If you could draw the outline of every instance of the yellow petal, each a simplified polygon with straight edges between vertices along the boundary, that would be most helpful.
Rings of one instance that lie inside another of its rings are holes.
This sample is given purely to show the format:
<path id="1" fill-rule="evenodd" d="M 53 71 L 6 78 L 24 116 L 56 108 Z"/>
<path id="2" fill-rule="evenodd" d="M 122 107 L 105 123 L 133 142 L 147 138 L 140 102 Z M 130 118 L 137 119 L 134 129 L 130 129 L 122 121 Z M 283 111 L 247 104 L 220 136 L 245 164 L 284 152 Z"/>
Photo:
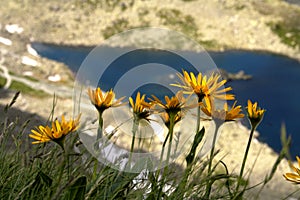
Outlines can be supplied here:
<path id="1" fill-rule="evenodd" d="M 132 108 L 134 109 L 134 103 L 132 97 L 129 97 L 129 101 Z"/>

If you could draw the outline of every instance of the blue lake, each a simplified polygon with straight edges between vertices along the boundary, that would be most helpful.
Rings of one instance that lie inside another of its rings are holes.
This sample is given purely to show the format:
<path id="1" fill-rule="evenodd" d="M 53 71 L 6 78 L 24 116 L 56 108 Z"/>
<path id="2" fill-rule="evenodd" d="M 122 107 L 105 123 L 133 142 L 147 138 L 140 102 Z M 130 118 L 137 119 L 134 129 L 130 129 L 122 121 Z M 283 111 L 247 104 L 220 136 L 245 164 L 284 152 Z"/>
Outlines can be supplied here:
<path id="1" fill-rule="evenodd" d="M 243 80 L 229 82 L 227 86 L 232 86 L 239 104 L 246 106 L 247 101 L 249 98 L 253 101 L 258 101 L 261 106 L 267 110 L 264 120 L 257 129 L 260 133 L 259 140 L 268 144 L 276 151 L 279 152 L 281 148 L 280 133 L 280 128 L 283 121 L 286 125 L 288 134 L 292 135 L 292 140 L 291 153 L 293 157 L 300 154 L 300 126 L 297 126 L 298 122 L 300 125 L 300 108 L 299 104 L 300 94 L 300 62 L 285 56 L 263 52 L 236 50 L 230 50 L 222 52 L 208 52 L 218 67 L 224 69 L 229 72 L 236 72 L 243 70 L 248 74 L 252 75 L 253 79 L 245 81 Z M 94 47 L 76 47 L 60 46 L 49 44 L 32 43 L 32 45 L 38 52 L 42 56 L 65 63 L 76 73 L 82 62 Z M 119 50 L 117 49 L 107 49 L 108 53 Z M 186 52 L 193 57 L 198 55 L 192 52 Z M 245 119 L 242 123 L 249 127 L 248 121 Z M 185 69 L 185 63 L 176 63 Z M 115 76 L 112 73 L 111 77 Z"/>

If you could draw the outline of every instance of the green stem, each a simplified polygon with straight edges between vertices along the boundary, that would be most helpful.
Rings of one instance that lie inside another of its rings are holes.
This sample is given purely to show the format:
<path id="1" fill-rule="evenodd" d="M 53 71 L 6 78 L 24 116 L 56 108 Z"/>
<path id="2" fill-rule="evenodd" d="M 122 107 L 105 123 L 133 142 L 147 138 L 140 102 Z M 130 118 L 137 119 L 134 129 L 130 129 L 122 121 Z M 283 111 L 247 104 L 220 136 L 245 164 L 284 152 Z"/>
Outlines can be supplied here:
<path id="1" fill-rule="evenodd" d="M 133 125 L 132 130 L 132 135 L 133 133 L 132 138 L 130 153 L 128 163 L 130 165 L 132 159 L 132 155 L 134 148 L 135 139 L 136 133 L 138 129 L 139 123 L 139 119 L 136 117 L 134 117 Z"/>
<path id="2" fill-rule="evenodd" d="M 175 117 L 171 117 L 170 115 L 170 120 L 169 135 L 169 143 L 167 155 L 167 166 L 168 166 L 170 158 L 171 150 L 172 142 L 173 138 L 173 134 L 174 126 Z M 172 118 L 174 119 L 171 119 Z"/>
<path id="3" fill-rule="evenodd" d="M 66 165 L 67 155 L 64 149 L 63 151 L 63 155 L 64 155 L 63 159 L 62 166 L 60 166 L 60 172 L 58 178 L 59 176 L 58 181 L 58 183 L 56 184 L 61 185 L 61 182 L 63 175 L 64 170 Z"/>
<path id="4" fill-rule="evenodd" d="M 197 108 L 197 121 L 196 130 L 196 134 L 199 132 L 200 128 L 200 121 L 201 109 L 199 105 Z M 199 97 L 198 99 L 198 103 L 202 102 L 202 101 Z"/>
<path id="5" fill-rule="evenodd" d="M 98 126 L 97 133 L 96 141 L 94 145 L 95 150 L 99 150 L 99 140 L 103 137 L 102 133 L 103 127 L 103 121 L 102 112 L 99 112 Z"/>
<path id="6" fill-rule="evenodd" d="M 155 180 L 158 180 L 160 169 L 162 165 L 163 156 L 165 148 L 165 146 L 168 140 L 170 132 L 169 131 L 166 137 L 162 146 L 162 149 L 160 157 L 159 165 L 157 171 L 156 170 Z"/>
<path id="7" fill-rule="evenodd" d="M 70 160 L 70 155 L 66 155 L 67 157 L 67 167 L 68 177 L 69 180 L 70 176 L 70 166 L 71 168 L 70 164 L 70 162 L 69 158 Z"/>
<path id="8" fill-rule="evenodd" d="M 185 189 L 189 176 L 190 176 L 193 165 L 191 164 L 193 164 L 194 156 L 190 163 L 187 163 L 187 169 L 186 167 L 184 175 L 178 186 L 177 190 L 180 191 L 185 191 Z M 200 129 L 200 124 L 201 106 L 198 106 L 197 109 L 197 119 L 196 130 L 195 134 L 197 135 L 199 133 Z M 179 199 L 183 198 L 184 194 L 185 193 L 180 193 Z M 198 103 L 202 102 L 202 98 L 199 98 L 198 96 Z"/>
<path id="9" fill-rule="evenodd" d="M 102 138 L 103 134 L 102 136 L 103 124 L 103 118 L 102 116 L 103 112 L 97 112 L 99 113 L 99 117 L 98 122 L 99 122 L 97 132 L 97 136 L 96 141 L 94 145 L 95 150 L 98 151 L 99 149 L 99 140 Z M 96 179 L 97 175 L 98 165 L 98 160 L 96 159 L 94 159 L 93 177 L 93 179 Z"/>
<path id="10" fill-rule="evenodd" d="M 188 164 L 186 168 L 182 179 L 178 185 L 178 186 L 175 191 L 174 194 L 175 194 L 177 199 L 184 199 L 184 197 L 186 189 L 186 185 L 188 181 L 188 179 L 191 173 L 193 165 L 192 164 Z M 174 198 L 176 197 L 174 196 L 173 196 Z"/>
<path id="11" fill-rule="evenodd" d="M 98 162 L 99 161 L 95 158 L 93 158 L 94 162 L 93 173 L 93 180 L 95 180 L 97 176 Z"/>
<path id="12" fill-rule="evenodd" d="M 212 161 L 213 159 L 215 148 L 216 140 L 218 131 L 223 122 L 222 120 L 215 119 L 216 128 L 214 134 L 212 143 L 212 147 L 210 153 L 208 169 L 208 176 L 211 176 Z M 205 195 L 204 199 L 209 199 L 210 194 L 211 192 L 212 182 L 208 179 L 206 187 L 206 191 L 204 197 Z"/>
<path id="13" fill-rule="evenodd" d="M 222 123 L 221 121 L 217 120 L 215 120 L 216 126 L 216 127 L 212 143 L 212 146 L 209 159 L 208 174 L 212 173 L 211 172 L 211 169 L 213 157 L 214 152 L 215 148 L 216 139 L 217 137 L 217 133 Z"/>
<path id="14" fill-rule="evenodd" d="M 176 114 L 170 113 L 169 112 L 170 123 L 168 128 L 169 128 L 168 134 L 169 138 L 169 143 L 167 155 L 166 164 L 167 164 L 165 168 L 164 169 L 161 184 L 161 186 L 159 190 L 158 197 L 157 199 L 160 199 L 163 187 L 165 182 L 165 178 L 167 174 L 168 170 L 168 166 L 170 157 L 172 142 L 173 138 L 173 134 L 175 123 L 175 118 Z M 167 137 L 163 145 L 163 149 L 166 141 L 167 141 Z"/>
<path id="15" fill-rule="evenodd" d="M 161 154 L 160 157 L 159 168 L 160 168 L 162 163 L 164 151 L 165 150 L 165 146 L 168 140 L 170 132 L 169 131 L 163 143 L 162 148 Z"/>
<path id="16" fill-rule="evenodd" d="M 240 184 L 242 179 L 245 166 L 245 165 L 247 158 L 251 143 L 254 132 L 257 126 L 252 126 L 248 141 L 246 149 L 243 160 L 241 168 L 239 178 L 238 176 L 238 181 L 236 189 L 236 192 L 235 192 L 237 195 L 239 188 Z"/>
<path id="17" fill-rule="evenodd" d="M 99 112 L 99 124 L 97 134 L 97 143 L 98 141 L 98 140 L 102 138 L 103 134 L 102 136 L 103 124 L 103 117 L 102 116 L 103 112 Z"/>

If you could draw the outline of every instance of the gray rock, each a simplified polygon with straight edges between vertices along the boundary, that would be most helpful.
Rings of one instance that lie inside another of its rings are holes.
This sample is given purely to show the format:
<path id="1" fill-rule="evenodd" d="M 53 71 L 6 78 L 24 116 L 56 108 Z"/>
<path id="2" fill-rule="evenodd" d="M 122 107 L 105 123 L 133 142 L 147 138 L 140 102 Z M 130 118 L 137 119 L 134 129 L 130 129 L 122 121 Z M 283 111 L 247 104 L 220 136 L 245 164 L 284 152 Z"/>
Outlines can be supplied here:
<path id="1" fill-rule="evenodd" d="M 248 80 L 252 78 L 252 75 L 247 74 L 242 70 L 240 70 L 240 71 L 236 73 L 232 73 L 228 72 L 227 71 L 223 69 L 219 69 L 221 75 L 223 79 L 226 79 L 227 81 L 240 80 Z"/>

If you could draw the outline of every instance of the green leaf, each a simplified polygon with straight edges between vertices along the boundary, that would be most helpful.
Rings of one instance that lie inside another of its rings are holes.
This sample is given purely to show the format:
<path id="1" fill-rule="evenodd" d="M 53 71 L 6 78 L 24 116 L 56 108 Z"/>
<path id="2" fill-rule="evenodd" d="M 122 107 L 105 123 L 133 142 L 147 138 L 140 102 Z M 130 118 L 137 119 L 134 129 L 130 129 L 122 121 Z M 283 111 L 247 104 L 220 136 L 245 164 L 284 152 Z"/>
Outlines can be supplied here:
<path id="1" fill-rule="evenodd" d="M 109 192 L 110 190 L 111 194 L 114 194 L 112 199 L 120 198 L 124 196 L 124 193 L 129 192 L 132 188 L 132 181 L 140 174 L 138 173 L 134 173 L 124 172 L 120 172 L 122 173 L 118 176 L 116 178 L 109 189 Z"/>
<path id="2" fill-rule="evenodd" d="M 194 160 L 195 155 L 196 151 L 196 150 L 198 146 L 202 140 L 205 133 L 205 129 L 204 127 L 195 135 L 192 147 L 190 151 L 190 152 L 186 158 L 186 161 L 188 166 L 191 165 Z"/>
<path id="3" fill-rule="evenodd" d="M 289 136 L 288 138 L 287 136 L 285 124 L 282 124 L 281 129 L 281 137 L 282 149 L 279 154 L 274 164 L 273 165 L 272 169 L 270 173 L 270 174 L 265 177 L 264 184 L 267 184 L 273 177 L 277 170 L 278 166 L 282 160 L 286 157 L 291 160 L 291 158 L 289 150 L 291 142 L 291 137 Z"/>
<path id="4" fill-rule="evenodd" d="M 289 136 L 287 137 L 286 127 L 284 123 L 281 126 L 281 136 L 282 150 L 290 161 L 292 159 L 289 151 L 290 146 L 291 142 L 291 137 Z"/>
<path id="5" fill-rule="evenodd" d="M 37 194 L 41 194 L 49 188 L 50 188 L 52 183 L 52 179 L 47 175 L 41 171 L 39 171 L 35 177 L 33 182 L 29 184 L 29 187 L 25 189 L 28 191 L 28 195 L 31 196 L 36 196 Z"/>
<path id="6" fill-rule="evenodd" d="M 40 171 L 38 175 L 46 186 L 50 187 L 52 184 L 52 179 L 47 175 L 41 171 Z"/>
<path id="7" fill-rule="evenodd" d="M 230 183 L 229 178 L 230 178 L 227 166 L 223 161 L 220 161 L 220 163 L 224 166 L 226 173 L 226 174 L 228 177 L 225 182 L 225 185 L 227 189 L 231 199 L 232 197 L 232 193 L 230 187 Z"/>
<path id="8" fill-rule="evenodd" d="M 85 176 L 80 176 L 82 177 L 77 178 L 74 182 L 69 189 L 69 200 L 83 200 L 85 196 L 86 191 L 87 179 Z"/>
<path id="9" fill-rule="evenodd" d="M 11 108 L 16 101 L 20 94 L 20 91 L 18 91 L 14 96 L 10 103 L 5 106 L 4 111 L 6 114 L 8 110 L 10 108 Z"/>

